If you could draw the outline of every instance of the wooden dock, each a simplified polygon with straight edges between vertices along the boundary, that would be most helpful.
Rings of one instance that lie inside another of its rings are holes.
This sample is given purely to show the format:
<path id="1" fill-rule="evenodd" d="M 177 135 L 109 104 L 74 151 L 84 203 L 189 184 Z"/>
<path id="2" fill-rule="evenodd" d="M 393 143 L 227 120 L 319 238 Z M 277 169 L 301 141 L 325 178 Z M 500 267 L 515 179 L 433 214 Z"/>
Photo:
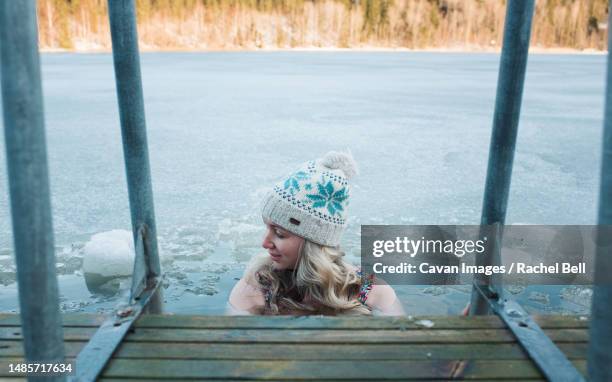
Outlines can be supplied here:
<path id="1" fill-rule="evenodd" d="M 104 381 L 163 380 L 196 380 L 215 381 L 240 380 L 285 381 L 324 380 L 328 381 L 439 380 L 465 379 L 482 380 L 545 380 L 541 374 L 497 316 L 477 317 L 440 316 L 430 317 L 265 317 L 166 315 L 149 315 L 140 317 L 105 369 L 100 379 Z M 579 370 L 585 375 L 589 322 L 583 316 L 534 316 L 536 321 Z M 7 372 L 7 364 L 23 361 L 22 337 L 18 314 L 0 314 L 0 379 L 25 380 Z M 66 355 L 72 360 L 104 320 L 103 316 L 88 314 L 68 314 L 63 316 Z"/>

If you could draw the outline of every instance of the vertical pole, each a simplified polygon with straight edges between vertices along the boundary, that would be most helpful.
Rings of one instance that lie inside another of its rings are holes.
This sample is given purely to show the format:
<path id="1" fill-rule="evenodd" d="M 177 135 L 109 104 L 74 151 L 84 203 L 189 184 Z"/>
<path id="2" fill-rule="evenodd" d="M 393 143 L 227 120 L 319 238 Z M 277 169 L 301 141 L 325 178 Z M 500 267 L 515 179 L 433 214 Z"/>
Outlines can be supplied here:
<path id="1" fill-rule="evenodd" d="M 534 0 L 509 0 L 507 4 L 505 23 L 495 107 L 487 173 L 481 220 L 481 226 L 493 226 L 493 232 L 502 232 L 505 220 L 518 127 L 531 30 L 532 19 L 534 8 Z M 496 235 L 493 250 L 486 251 L 485 256 L 477 258 L 479 265 L 495 264 L 500 262 L 501 235 Z M 489 314 L 489 309 L 487 303 L 478 291 L 472 290 L 470 314 Z M 475 278 L 474 282 L 483 285 L 491 285 L 492 278 L 484 276 Z"/>
<path id="2" fill-rule="evenodd" d="M 157 240 L 146 131 L 146 126 L 139 57 L 138 41 L 134 0 L 109 0 L 108 4 L 111 33 L 116 84 L 122 135 L 124 155 L 127 178 L 132 226 L 135 244 L 137 242 L 140 228 L 144 228 L 144 244 L 146 265 L 149 272 L 148 278 L 159 277 L 161 273 Z M 148 311 L 154 313 L 160 313 L 162 308 L 161 288 L 151 302 Z"/>
<path id="3" fill-rule="evenodd" d="M 588 373 L 591 381 L 612 381 L 612 330 L 612 284 L 603 280 L 609 280 L 609 276 L 612 272 L 612 255 L 609 245 L 603 245 L 610 242 L 609 234 L 612 223 L 612 62 L 608 53 L 603 136 L 603 146 L 598 220 L 599 228 L 597 238 L 597 248 L 594 289 L 592 304 L 588 358 Z M 612 47 L 612 39 L 609 33 L 608 38 L 608 52 Z M 609 15 L 609 24 L 612 20 L 612 15 Z"/>
<path id="4" fill-rule="evenodd" d="M 45 133 L 35 0 L 19 1 L 0 1 L 0 46 L 3 113 L 7 156 L 9 187 L 19 294 L 20 312 L 26 360 L 32 362 L 64 362 L 63 332 L 61 315 L 59 310 L 58 287 L 56 274 Z M 64 380 L 62 376 L 53 380 Z"/>

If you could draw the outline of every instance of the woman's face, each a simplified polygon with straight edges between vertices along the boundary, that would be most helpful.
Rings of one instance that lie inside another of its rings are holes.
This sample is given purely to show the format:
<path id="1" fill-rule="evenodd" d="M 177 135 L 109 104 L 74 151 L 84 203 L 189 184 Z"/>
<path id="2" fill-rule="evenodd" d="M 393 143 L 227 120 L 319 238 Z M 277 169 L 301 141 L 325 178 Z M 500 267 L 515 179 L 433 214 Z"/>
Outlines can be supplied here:
<path id="1" fill-rule="evenodd" d="M 298 260 L 300 249 L 304 241 L 302 237 L 295 235 L 272 223 L 266 222 L 267 230 L 262 243 L 262 247 L 268 250 L 269 256 L 271 257 L 273 265 L 276 270 L 295 269 Z"/>

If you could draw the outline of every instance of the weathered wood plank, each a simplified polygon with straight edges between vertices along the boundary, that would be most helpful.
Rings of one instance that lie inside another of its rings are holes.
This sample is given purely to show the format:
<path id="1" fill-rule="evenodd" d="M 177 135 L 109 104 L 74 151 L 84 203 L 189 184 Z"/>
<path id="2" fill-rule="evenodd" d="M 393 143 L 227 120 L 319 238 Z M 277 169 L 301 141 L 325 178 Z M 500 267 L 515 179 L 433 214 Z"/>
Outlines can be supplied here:
<path id="1" fill-rule="evenodd" d="M 411 343 L 498 343 L 516 342 L 514 337 L 507 329 L 474 329 L 452 330 L 386 330 L 382 331 L 372 330 L 349 331 L 339 330 L 280 330 L 274 329 L 244 330 L 240 329 L 234 330 L 182 329 L 161 330 L 155 329 L 135 329 L 134 333 L 128 334 L 126 341 L 156 341 L 189 342 L 199 341 L 208 342 L 228 342 L 251 343 L 255 342 L 282 343 Z M 553 341 L 564 342 L 588 342 L 588 331 L 583 329 L 553 329 L 545 331 Z"/>
<path id="2" fill-rule="evenodd" d="M 399 380 L 452 379 L 453 377 L 467 379 L 499 379 L 501 371 L 505 379 L 543 378 L 531 361 L 471 361 L 463 364 L 458 361 L 372 361 L 367 363 L 367 367 L 362 363 L 350 361 L 231 361 L 175 360 L 142 360 L 112 359 L 104 370 L 102 377 L 122 378 L 161 379 L 165 378 L 182 379 L 239 379 L 280 380 L 296 379 L 305 380 L 336 379 L 341 380 Z M 586 360 L 572 361 L 583 374 L 586 368 Z M 0 377 L 15 377 L 20 375 L 12 375 L 0 367 Z M 21 360 L 6 358 L 6 362 L 18 362 Z"/>
<path id="3" fill-rule="evenodd" d="M 422 320 L 431 320 L 434 324 L 434 329 L 497 329 L 504 328 L 503 322 L 496 316 L 467 317 L 457 316 L 390 317 L 332 317 L 310 316 L 293 317 L 243 316 L 210 316 L 178 315 L 144 315 L 137 322 L 135 327 L 150 328 L 198 328 L 219 329 L 228 328 L 239 329 L 243 328 L 294 329 L 318 329 L 322 328 L 335 329 L 387 329 L 410 328 L 424 328 L 418 322 Z M 553 329 L 588 328 L 588 316 L 579 316 L 540 315 L 532 318 L 543 328 Z M 89 327 L 98 326 L 104 321 L 104 317 L 96 314 L 77 313 L 63 314 L 64 326 L 76 326 Z M 19 315 L 7 313 L 0 313 L 0 327 L 9 327 L 20 326 Z"/>
<path id="4" fill-rule="evenodd" d="M 62 314 L 63 325 L 66 326 L 84 326 L 83 327 L 100 326 L 104 321 L 106 317 L 104 315 L 87 313 L 69 313 L 67 314 Z M 21 326 L 20 315 L 13 313 L 0 313 L 0 327 L 10 326 L 8 327 Z"/>
<path id="5" fill-rule="evenodd" d="M 272 346 L 265 344 L 250 344 L 246 346 L 242 344 L 158 343 L 141 343 L 127 342 L 122 344 L 113 357 L 118 358 L 130 358 L 199 359 L 220 360 L 224 359 L 247 360 L 390 360 L 478 359 L 503 360 L 516 360 L 527 359 L 527 355 L 518 343 L 506 344 L 430 344 L 358 345 L 336 344 L 330 345 L 308 344 L 279 344 Z M 587 343 L 561 343 L 558 348 L 570 359 L 586 359 Z M 0 346 L 0 357 L 23 357 L 22 341 L 1 341 Z M 67 357 L 75 357 L 86 342 L 65 342 L 65 349 Z"/>
<path id="6" fill-rule="evenodd" d="M 365 379 L 383 380 L 402 379 L 450 379 L 457 368 L 457 362 L 451 361 L 374 361 L 364 364 L 351 361 L 212 361 L 190 360 L 135 360 L 113 359 L 103 373 L 103 376 L 111 377 L 192 378 L 215 378 L 276 379 L 303 379 L 307 380 L 328 379 L 342 379 L 346 380 Z M 462 373 L 456 376 L 466 379 L 499 378 L 501 372 L 506 379 L 534 378 L 543 378 L 531 361 L 473 361 L 468 363 Z M 584 374 L 586 367 L 586 361 L 574 361 L 575 366 Z"/>
<path id="7" fill-rule="evenodd" d="M 240 329 L 231 330 L 225 329 L 169 329 L 165 330 L 136 328 L 125 337 L 124 341 L 131 342 L 194 342 L 259 343 L 388 343 L 502 343 L 516 342 L 513 336 L 507 329 L 494 329 L 428 330 L 423 329 L 417 330 L 361 330 L 357 331 L 333 330 L 289 330 L 267 329 L 248 330 Z M 553 341 L 562 343 L 573 342 L 588 342 L 588 331 L 584 329 L 550 329 L 544 331 Z M 81 341 L 88 340 L 97 328 L 66 327 L 64 331 L 64 339 L 70 341 Z M 0 340 L 9 340 L 22 339 L 21 329 L 2 327 L 0 331 Z"/>
<path id="8" fill-rule="evenodd" d="M 348 330 L 359 329 L 393 329 L 424 328 L 422 322 L 426 320 L 431 321 L 436 329 L 496 329 L 505 327 L 502 321 L 496 316 L 465 317 L 461 316 L 390 317 L 330 317 L 312 316 L 290 317 L 252 317 L 236 316 L 238 317 L 174 316 L 148 315 L 141 317 L 137 323 L 136 327 L 193 328 L 230 328 L 311 329 L 344 329 Z M 582 316 L 538 316 L 533 319 L 543 328 L 588 328 L 588 321 Z"/>

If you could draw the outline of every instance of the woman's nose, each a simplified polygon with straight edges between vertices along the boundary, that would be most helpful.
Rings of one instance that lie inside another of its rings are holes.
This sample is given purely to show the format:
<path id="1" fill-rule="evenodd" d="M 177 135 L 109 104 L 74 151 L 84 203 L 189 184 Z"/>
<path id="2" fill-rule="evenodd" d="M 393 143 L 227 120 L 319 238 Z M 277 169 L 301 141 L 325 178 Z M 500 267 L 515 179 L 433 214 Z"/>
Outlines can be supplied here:
<path id="1" fill-rule="evenodd" d="M 271 240 L 270 239 L 270 231 L 267 231 L 263 238 L 262 247 L 266 249 L 270 249 L 274 246 Z"/>

